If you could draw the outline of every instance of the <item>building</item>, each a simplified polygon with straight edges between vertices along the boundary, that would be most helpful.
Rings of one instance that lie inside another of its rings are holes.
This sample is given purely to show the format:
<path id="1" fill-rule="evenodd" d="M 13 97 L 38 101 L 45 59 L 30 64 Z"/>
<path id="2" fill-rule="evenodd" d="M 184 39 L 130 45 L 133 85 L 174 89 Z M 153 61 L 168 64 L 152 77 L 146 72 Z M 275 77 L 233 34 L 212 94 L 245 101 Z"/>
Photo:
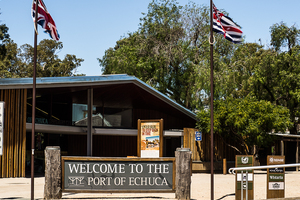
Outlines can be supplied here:
<path id="1" fill-rule="evenodd" d="M 163 155 L 167 157 L 174 156 L 174 151 L 183 144 L 183 128 L 195 128 L 196 117 L 194 113 L 178 104 L 163 94 L 136 78 L 128 75 L 107 75 L 103 76 L 49 77 L 36 79 L 36 99 L 35 138 L 35 172 L 42 172 L 44 163 L 44 150 L 46 146 L 60 146 L 63 155 L 76 156 L 87 156 L 87 134 L 92 134 L 92 155 L 104 157 L 124 157 L 137 155 L 137 119 L 163 119 L 164 141 Z M 0 158 L 0 177 L 24 177 L 26 171 L 30 170 L 32 118 L 32 92 L 33 82 L 32 78 L 20 78 L 16 79 L 0 79 L 0 101 L 5 101 L 4 130 L 2 137 L 3 145 L 3 154 Z M 93 126 L 87 126 L 90 119 Z"/>

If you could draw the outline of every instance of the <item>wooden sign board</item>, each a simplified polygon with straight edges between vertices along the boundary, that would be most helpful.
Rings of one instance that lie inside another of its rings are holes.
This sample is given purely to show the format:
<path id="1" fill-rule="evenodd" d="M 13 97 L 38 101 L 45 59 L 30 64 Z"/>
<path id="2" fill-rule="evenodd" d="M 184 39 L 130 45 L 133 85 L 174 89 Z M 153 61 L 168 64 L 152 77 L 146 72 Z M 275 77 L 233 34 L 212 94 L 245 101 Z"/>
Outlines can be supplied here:
<path id="1" fill-rule="evenodd" d="M 156 158 L 163 157 L 163 119 L 159 119 L 161 120 L 138 120 L 138 132 L 137 143 L 138 141 L 137 148 L 137 156 L 143 158 Z"/>
<path id="2" fill-rule="evenodd" d="M 175 166 L 175 158 L 108 158 L 86 157 L 67 157 L 62 156 L 62 188 L 63 192 L 123 192 L 175 192 L 175 175 L 176 171 Z"/>
<path id="3" fill-rule="evenodd" d="M 236 178 L 235 195 L 235 199 L 237 200 L 241 200 L 241 188 L 243 187 L 243 199 L 246 199 L 246 170 L 243 171 L 243 175 L 240 170 L 237 170 L 235 180 Z M 253 166 L 253 156 L 251 155 L 236 155 L 235 167 L 249 167 Z M 254 196 L 254 175 L 253 170 L 248 170 L 248 200 L 253 200 Z M 243 186 L 241 184 L 242 181 L 240 180 L 243 180 Z"/>
<path id="4" fill-rule="evenodd" d="M 272 198 L 284 198 L 285 194 L 285 168 L 269 168 L 271 169 L 267 169 L 267 199 Z M 285 164 L 285 156 L 273 156 L 269 155 L 268 157 L 267 155 L 267 165 L 276 165 Z"/>

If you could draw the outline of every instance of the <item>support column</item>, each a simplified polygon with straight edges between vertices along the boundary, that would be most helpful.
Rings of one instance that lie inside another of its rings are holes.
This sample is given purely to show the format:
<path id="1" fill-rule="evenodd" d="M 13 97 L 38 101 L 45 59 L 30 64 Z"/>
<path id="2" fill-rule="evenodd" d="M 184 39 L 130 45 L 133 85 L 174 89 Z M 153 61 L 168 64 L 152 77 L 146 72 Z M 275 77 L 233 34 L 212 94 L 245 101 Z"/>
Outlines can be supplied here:
<path id="1" fill-rule="evenodd" d="M 58 146 L 47 146 L 45 150 L 45 178 L 44 195 L 44 199 L 61 199 L 62 197 L 62 187 L 61 162 L 61 154 L 60 147 Z"/>
<path id="2" fill-rule="evenodd" d="M 87 156 L 92 156 L 92 145 L 93 141 L 92 132 L 92 122 L 93 106 L 93 89 L 91 88 L 89 89 L 88 90 L 88 98 L 87 96 L 88 102 L 88 109 L 87 132 Z"/>
<path id="3" fill-rule="evenodd" d="M 192 153 L 189 148 L 177 148 L 175 153 L 176 163 L 176 174 L 175 183 L 176 187 L 175 198 L 178 199 L 184 199 L 189 200 L 191 199 L 190 195 L 191 177 L 191 157 Z"/>

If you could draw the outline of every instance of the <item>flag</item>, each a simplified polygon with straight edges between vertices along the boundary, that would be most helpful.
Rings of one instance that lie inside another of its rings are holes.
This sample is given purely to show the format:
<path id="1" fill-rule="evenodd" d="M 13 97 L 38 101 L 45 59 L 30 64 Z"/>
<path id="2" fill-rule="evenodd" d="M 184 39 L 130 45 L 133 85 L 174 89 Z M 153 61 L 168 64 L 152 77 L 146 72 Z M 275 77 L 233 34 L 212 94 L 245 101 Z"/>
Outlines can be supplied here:
<path id="1" fill-rule="evenodd" d="M 235 23 L 230 17 L 226 16 L 218 10 L 214 4 L 213 5 L 213 31 L 218 33 L 223 34 L 226 39 L 234 43 L 241 43 L 242 41 L 242 34 L 243 32 L 241 31 L 239 26 L 235 24 Z"/>
<path id="2" fill-rule="evenodd" d="M 51 38 L 57 41 L 58 41 L 60 37 L 56 28 L 55 22 L 54 21 L 51 16 L 48 12 L 44 3 L 43 0 L 33 0 L 32 7 L 32 16 L 34 23 L 35 21 L 35 13 L 36 1 L 38 1 L 38 14 L 37 23 L 42 26 L 43 29 L 45 29 L 45 32 L 49 34 Z"/>

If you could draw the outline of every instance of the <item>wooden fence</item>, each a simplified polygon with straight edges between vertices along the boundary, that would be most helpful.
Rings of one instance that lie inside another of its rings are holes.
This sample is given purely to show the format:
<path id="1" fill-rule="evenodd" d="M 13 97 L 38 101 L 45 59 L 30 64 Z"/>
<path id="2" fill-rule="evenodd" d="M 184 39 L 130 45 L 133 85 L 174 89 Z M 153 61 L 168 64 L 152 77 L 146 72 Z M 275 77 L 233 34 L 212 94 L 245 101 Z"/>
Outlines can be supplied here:
<path id="1" fill-rule="evenodd" d="M 190 128 L 184 128 L 184 148 L 191 148 L 192 154 L 193 168 L 192 166 L 193 171 L 208 171 L 210 168 L 210 149 L 211 151 L 210 142 L 210 134 L 202 134 L 202 141 L 195 141 L 195 133 L 196 129 Z M 214 160 L 218 162 L 215 165 L 216 170 L 222 170 L 223 160 L 225 157 L 227 161 L 231 162 L 234 167 L 235 155 L 241 154 L 237 150 L 231 147 L 236 147 L 239 151 L 243 152 L 241 145 L 237 143 L 221 137 L 217 134 L 214 134 Z"/>
<path id="2" fill-rule="evenodd" d="M 3 143 L 3 154 L 0 158 L 0 178 L 13 177 L 25 177 L 25 166 L 26 144 L 26 111 L 27 93 L 27 89 L 11 89 L 7 90 L 0 90 L 0 100 L 5 102 L 4 124 Z"/>

